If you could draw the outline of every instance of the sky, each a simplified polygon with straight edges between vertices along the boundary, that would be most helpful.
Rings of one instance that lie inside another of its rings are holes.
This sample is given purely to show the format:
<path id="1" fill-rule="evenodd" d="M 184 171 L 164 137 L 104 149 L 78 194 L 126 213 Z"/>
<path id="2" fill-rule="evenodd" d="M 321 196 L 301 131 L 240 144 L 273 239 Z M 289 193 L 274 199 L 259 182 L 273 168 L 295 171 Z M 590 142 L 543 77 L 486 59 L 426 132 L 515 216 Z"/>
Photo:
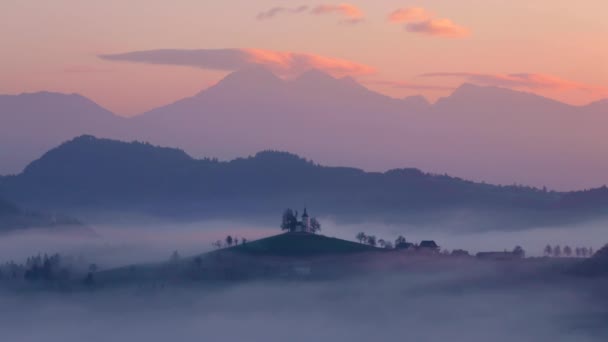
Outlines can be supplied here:
<path id="1" fill-rule="evenodd" d="M 506 87 L 535 93 L 575 105 L 581 105 L 608 97 L 608 3 L 604 0 L 584 0 L 575 4 L 565 0 L 417 0 L 354 0 L 346 2 L 319 1 L 237 0 L 208 1 L 190 0 L 117 0 L 95 1 L 67 0 L 42 1 L 24 0 L 1 0 L 0 5 L 0 41 L 3 47 L 0 56 L 0 94 L 15 94 L 42 90 L 82 94 L 119 115 L 132 116 L 196 93 L 214 84 L 229 72 L 252 63 L 264 64 L 288 79 L 307 67 L 315 67 L 339 76 L 350 75 L 368 87 L 394 97 L 402 97 L 421 94 L 433 101 L 448 94 L 463 82 Z M 176 55 L 159 62 L 158 50 L 171 49 Z M 147 58 L 125 58 L 134 51 L 148 51 Z"/>

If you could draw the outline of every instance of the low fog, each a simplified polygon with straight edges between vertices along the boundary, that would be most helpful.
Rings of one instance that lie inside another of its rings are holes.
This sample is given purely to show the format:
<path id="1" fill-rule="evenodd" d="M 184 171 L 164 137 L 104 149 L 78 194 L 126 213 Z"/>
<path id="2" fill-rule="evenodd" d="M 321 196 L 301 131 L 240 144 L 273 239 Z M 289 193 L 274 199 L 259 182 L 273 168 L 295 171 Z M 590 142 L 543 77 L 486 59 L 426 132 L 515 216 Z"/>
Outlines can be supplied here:
<path id="1" fill-rule="evenodd" d="M 435 272 L 371 276 L 343 281 L 309 282 L 251 283 L 220 288 L 168 288 L 153 290 L 136 289 L 102 290 L 69 294 L 38 293 L 34 294 L 0 294 L 0 305 L 3 313 L 0 325 L 3 340 L 8 341 L 187 341 L 372 341 L 385 340 L 494 342 L 585 341 L 605 341 L 608 336 L 605 325 L 606 302 L 592 298 L 585 284 L 532 284 L 522 280 L 517 286 L 500 284 L 501 278 L 492 271 L 478 271 L 457 273 Z"/>
<path id="2" fill-rule="evenodd" d="M 605 321 L 608 316 L 608 302 L 603 284 L 592 280 L 558 276 L 544 278 L 533 270 L 514 270 L 489 264 L 476 264 L 459 269 L 440 268 L 377 272 L 340 280 L 256 282 L 208 285 L 197 283 L 147 288 L 142 286 L 92 289 L 66 293 L 41 290 L 0 290 L 0 334 L 5 341 L 196 341 L 368 341 L 385 340 L 494 342 L 591 341 L 606 341 L 608 334 Z M 81 256 L 105 269 L 133 263 L 165 261 L 175 249 L 183 256 L 193 255 L 213 249 L 211 243 L 228 235 L 252 240 L 281 232 L 278 228 L 236 222 L 210 221 L 193 223 L 149 222 L 145 224 L 126 223 L 94 226 L 97 237 L 33 232 L 0 236 L 0 261 L 20 261 L 39 253 L 57 253 Z M 591 246 L 597 248 L 604 243 L 603 222 L 594 222 L 574 227 L 542 228 L 525 231 L 451 234 L 435 229 L 371 224 L 341 225 L 324 218 L 322 234 L 354 240 L 355 233 L 363 231 L 389 240 L 402 233 L 409 240 L 435 239 L 445 249 L 463 248 L 472 251 L 510 249 L 521 244 L 531 255 L 540 254 L 547 243 Z"/>
<path id="3" fill-rule="evenodd" d="M 222 240 L 228 235 L 253 240 L 281 233 L 278 222 L 276 227 L 242 221 L 202 221 L 189 223 L 151 220 L 125 221 L 120 223 L 91 225 L 97 236 L 80 235 L 43 231 L 16 232 L 0 235 L 0 263 L 12 260 L 20 262 L 33 255 L 59 253 L 64 255 L 81 256 L 105 269 L 135 263 L 155 262 L 166 260 L 174 250 L 185 256 L 199 254 L 213 249 L 212 242 Z M 356 241 L 355 236 L 358 232 L 364 232 L 392 242 L 397 236 L 402 235 L 409 241 L 435 240 L 445 250 L 464 249 L 470 252 L 511 250 L 518 245 L 524 248 L 528 256 L 541 256 L 546 244 L 576 247 L 592 247 L 595 251 L 608 243 L 608 238 L 605 233 L 608 221 L 592 221 L 573 226 L 541 227 L 527 230 L 511 231 L 484 231 L 456 230 L 452 234 L 439 226 L 423 227 L 403 225 L 389 225 L 377 223 L 339 224 L 329 218 L 321 218 L 323 235 Z"/>

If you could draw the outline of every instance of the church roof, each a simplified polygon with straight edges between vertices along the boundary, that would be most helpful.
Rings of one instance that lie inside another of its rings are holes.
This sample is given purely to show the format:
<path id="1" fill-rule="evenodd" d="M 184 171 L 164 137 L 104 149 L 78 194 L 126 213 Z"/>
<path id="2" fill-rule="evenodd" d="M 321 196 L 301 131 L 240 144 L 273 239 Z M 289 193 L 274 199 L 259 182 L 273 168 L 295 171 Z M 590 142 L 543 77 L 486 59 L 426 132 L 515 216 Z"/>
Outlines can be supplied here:
<path id="1" fill-rule="evenodd" d="M 309 216 L 307 212 L 307 209 L 305 208 L 303 213 L 302 216 L 303 217 L 308 217 Z"/>

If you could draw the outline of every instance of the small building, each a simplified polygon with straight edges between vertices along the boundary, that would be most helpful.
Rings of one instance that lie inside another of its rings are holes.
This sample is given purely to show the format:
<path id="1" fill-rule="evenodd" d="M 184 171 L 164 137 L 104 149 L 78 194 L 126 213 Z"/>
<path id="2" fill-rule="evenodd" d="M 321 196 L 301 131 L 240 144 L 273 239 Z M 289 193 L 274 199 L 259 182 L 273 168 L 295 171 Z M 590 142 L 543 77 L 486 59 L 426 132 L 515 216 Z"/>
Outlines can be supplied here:
<path id="1" fill-rule="evenodd" d="M 395 245 L 395 249 L 402 250 L 410 250 L 414 248 L 416 246 L 412 243 L 408 242 L 400 242 Z"/>
<path id="2" fill-rule="evenodd" d="M 425 241 L 421 241 L 417 248 L 418 251 L 425 252 L 437 253 L 440 251 L 440 247 L 438 246 L 434 240 L 423 240 Z"/>
<path id="3" fill-rule="evenodd" d="M 296 227 L 296 232 L 311 232 L 310 218 L 307 212 L 308 211 L 305 207 L 300 221 L 298 221 Z"/>

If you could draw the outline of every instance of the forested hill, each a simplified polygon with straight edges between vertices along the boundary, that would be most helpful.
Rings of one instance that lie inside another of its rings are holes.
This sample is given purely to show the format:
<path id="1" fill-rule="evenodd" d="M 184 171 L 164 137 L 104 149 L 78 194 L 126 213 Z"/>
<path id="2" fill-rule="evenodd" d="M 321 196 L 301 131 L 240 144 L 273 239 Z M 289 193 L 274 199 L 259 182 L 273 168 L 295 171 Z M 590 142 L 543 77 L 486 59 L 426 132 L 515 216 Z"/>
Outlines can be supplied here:
<path id="1" fill-rule="evenodd" d="M 444 175 L 429 174 L 413 168 L 392 170 L 384 173 L 368 172 L 356 168 L 322 166 L 286 152 L 265 151 L 250 157 L 226 161 L 210 159 L 195 159 L 178 149 L 157 147 L 146 143 L 98 139 L 92 136 L 81 136 L 59 146 L 32 163 L 20 175 L 2 178 L 0 192 L 11 198 L 40 207 L 107 209 L 126 211 L 137 211 L 158 215 L 174 215 L 182 217 L 232 217 L 261 216 L 276 217 L 286 206 L 312 206 L 318 216 L 330 216 L 340 220 L 371 220 L 378 219 L 395 222 L 422 222 L 437 217 L 438 213 L 461 210 L 482 212 L 486 215 L 505 215 L 524 222 L 533 223 L 556 215 L 554 208 L 564 209 L 569 204 L 560 202 L 564 194 L 527 187 L 482 184 Z"/>

